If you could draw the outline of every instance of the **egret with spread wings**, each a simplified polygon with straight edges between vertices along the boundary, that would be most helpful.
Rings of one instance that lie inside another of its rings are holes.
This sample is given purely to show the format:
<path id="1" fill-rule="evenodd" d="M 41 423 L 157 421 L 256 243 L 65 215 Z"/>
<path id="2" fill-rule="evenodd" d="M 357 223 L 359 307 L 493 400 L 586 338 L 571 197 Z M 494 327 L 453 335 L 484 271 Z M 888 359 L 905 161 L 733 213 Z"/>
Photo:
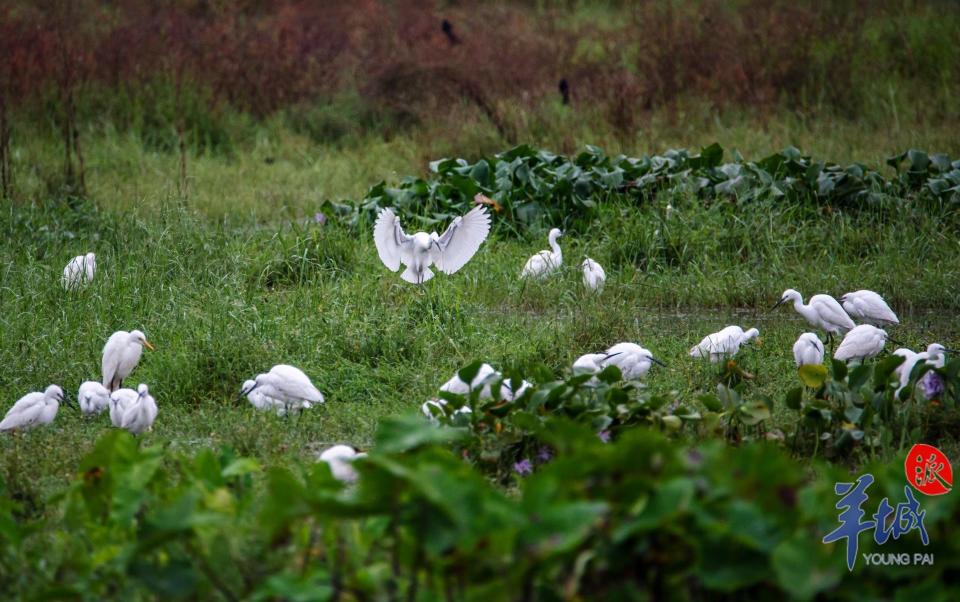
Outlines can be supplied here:
<path id="1" fill-rule="evenodd" d="M 443 273 L 452 274 L 458 271 L 472 258 L 488 235 L 490 228 L 490 218 L 484 206 L 477 206 L 465 215 L 456 218 L 443 234 L 419 232 L 411 236 L 404 233 L 397 215 L 389 208 L 381 209 L 374 230 L 375 243 L 381 260 L 392 271 L 398 271 L 402 262 L 407 269 L 400 275 L 404 281 L 420 285 L 435 276 L 429 266 L 434 265 Z"/>

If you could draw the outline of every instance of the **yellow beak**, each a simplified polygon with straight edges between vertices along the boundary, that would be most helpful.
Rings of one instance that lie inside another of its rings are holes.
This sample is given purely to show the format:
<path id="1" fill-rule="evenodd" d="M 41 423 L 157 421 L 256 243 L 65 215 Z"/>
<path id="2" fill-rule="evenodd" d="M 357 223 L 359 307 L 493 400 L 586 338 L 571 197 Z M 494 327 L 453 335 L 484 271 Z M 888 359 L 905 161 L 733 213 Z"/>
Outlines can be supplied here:
<path id="1" fill-rule="evenodd" d="M 153 345 L 148 341 L 144 340 L 144 344 L 149 350 L 154 351 L 155 349 Z"/>

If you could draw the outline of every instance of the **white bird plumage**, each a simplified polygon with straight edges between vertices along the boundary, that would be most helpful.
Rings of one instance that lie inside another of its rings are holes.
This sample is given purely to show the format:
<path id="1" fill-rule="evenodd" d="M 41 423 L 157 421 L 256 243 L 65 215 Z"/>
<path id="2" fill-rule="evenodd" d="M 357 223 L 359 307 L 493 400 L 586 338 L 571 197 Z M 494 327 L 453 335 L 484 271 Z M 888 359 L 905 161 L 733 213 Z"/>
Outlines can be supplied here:
<path id="1" fill-rule="evenodd" d="M 128 332 L 123 330 L 112 333 L 103 349 L 102 364 L 102 384 L 112 392 L 116 390 L 122 386 L 122 381 L 134 370 L 141 358 L 144 346 L 151 350 L 155 349 L 147 340 L 143 332 L 138 330 Z"/>
<path id="2" fill-rule="evenodd" d="M 801 294 L 793 289 L 786 289 L 774 308 L 788 301 L 792 301 L 794 309 L 813 326 L 826 332 L 829 339 L 835 334 L 842 334 L 852 330 L 856 325 L 843 309 L 837 300 L 828 295 L 818 294 L 811 297 L 808 304 L 804 304 Z"/>
<path id="3" fill-rule="evenodd" d="M 588 257 L 582 262 L 583 283 L 585 287 L 595 291 L 602 290 L 606 277 L 605 272 L 600 264 Z"/>
<path id="4" fill-rule="evenodd" d="M 445 399 L 434 398 L 426 401 L 421 405 L 421 413 L 432 422 L 437 422 L 436 414 L 442 414 L 446 413 L 446 407 L 448 403 Z M 454 418 L 462 414 L 469 414 L 473 412 L 468 405 L 464 405 L 454 411 L 452 415 Z M 435 412 L 430 408 L 434 408 L 438 411 Z"/>
<path id="5" fill-rule="evenodd" d="M 110 395 L 110 408 L 109 413 L 112 425 L 118 428 L 122 428 L 123 417 L 125 413 L 137 400 L 139 396 L 138 391 L 128 388 L 114 390 Z"/>
<path id="6" fill-rule="evenodd" d="M 621 342 L 607 349 L 605 353 L 607 358 L 602 361 L 602 366 L 615 365 L 620 369 L 622 376 L 625 380 L 638 380 L 644 377 L 649 371 L 653 363 L 665 366 L 663 362 L 655 358 L 650 351 L 637 344 L 629 342 Z"/>
<path id="7" fill-rule="evenodd" d="M 398 216 L 388 207 L 380 211 L 374 229 L 374 240 L 380 258 L 386 267 L 394 272 L 399 270 L 401 263 L 407 266 L 401 277 L 408 282 L 420 285 L 435 276 L 429 266 L 434 265 L 443 273 L 452 274 L 458 271 L 472 258 L 489 234 L 490 226 L 490 217 L 484 206 L 477 206 L 465 215 L 456 217 L 443 234 L 419 232 L 411 236 L 404 233 Z"/>
<path id="8" fill-rule="evenodd" d="M 499 399 L 506 401 L 512 401 L 522 396 L 532 385 L 527 380 L 522 380 L 519 386 L 514 391 L 511 379 L 503 379 L 502 374 L 485 362 L 480 367 L 477 373 L 469 384 L 460 378 L 459 372 L 440 387 L 440 391 L 447 392 L 458 395 L 468 395 L 475 390 L 480 390 L 478 398 L 482 400 L 488 400 L 493 398 L 492 386 L 498 379 L 502 379 Z"/>
<path id="9" fill-rule="evenodd" d="M 285 411 L 286 405 L 282 402 L 269 397 L 264 394 L 262 390 L 256 388 L 256 382 L 250 378 L 242 384 L 241 393 L 245 392 L 246 397 L 256 409 L 263 411 L 268 411 L 272 410 L 277 411 L 279 415 Z"/>
<path id="10" fill-rule="evenodd" d="M 350 446 L 344 445 L 335 445 L 322 452 L 319 456 L 319 460 L 326 463 L 329 467 L 334 478 L 344 483 L 352 483 L 356 481 L 358 477 L 356 470 L 352 465 L 355 460 L 366 457 L 366 453 L 360 452 L 356 449 Z"/>
<path id="11" fill-rule="evenodd" d="M 823 343 L 815 333 L 811 332 L 807 332 L 800 335 L 794 344 L 792 350 L 797 367 L 805 365 L 817 365 L 823 363 L 825 353 Z"/>
<path id="12" fill-rule="evenodd" d="M 877 355 L 883 348 L 888 338 L 887 332 L 867 323 L 852 328 L 845 336 L 833 355 L 834 358 L 842 361 L 861 360 Z"/>
<path id="13" fill-rule="evenodd" d="M 542 278 L 560 269 L 562 265 L 562 251 L 556 239 L 562 236 L 562 231 L 557 228 L 552 228 L 548 235 L 548 240 L 551 250 L 543 250 L 535 254 L 528 259 L 521 272 L 521 278 Z"/>
<path id="14" fill-rule="evenodd" d="M 110 407 L 110 391 L 99 382 L 93 381 L 86 381 L 80 385 L 77 399 L 82 413 L 87 414 L 99 413 Z"/>
<path id="15" fill-rule="evenodd" d="M 898 318 L 885 301 L 878 293 L 868 290 L 860 290 L 843 295 L 840 299 L 843 309 L 855 320 L 880 327 L 899 324 Z"/>
<path id="16" fill-rule="evenodd" d="M 572 366 L 572 372 L 574 376 L 589 374 L 596 374 L 602 371 L 604 367 L 603 363 L 609 356 L 603 353 L 589 353 L 580 356 L 574 362 Z"/>
<path id="17" fill-rule="evenodd" d="M 714 364 L 722 359 L 736 356 L 741 346 L 758 337 L 760 332 L 755 327 L 745 331 L 740 326 L 732 325 L 706 336 L 696 345 L 690 349 L 689 354 L 695 358 L 707 358 Z"/>
<path id="18" fill-rule="evenodd" d="M 42 392 L 31 392 L 20 398 L 8 411 L 0 424 L 0 431 L 4 431 L 21 429 L 25 430 L 51 423 L 55 418 L 59 408 L 59 404 L 64 400 L 63 390 L 58 385 L 50 385 Z"/>
<path id="19" fill-rule="evenodd" d="M 92 282 L 96 269 L 96 261 L 94 253 L 90 252 L 86 254 L 74 257 L 64 268 L 61 283 L 64 289 L 73 290 L 80 288 Z"/>
<path id="20" fill-rule="evenodd" d="M 120 426 L 133 434 L 137 435 L 151 428 L 158 414 L 158 408 L 155 400 L 149 392 L 148 386 L 142 383 L 138 386 L 136 399 L 123 411 Z"/>
<path id="21" fill-rule="evenodd" d="M 280 364 L 275 366 L 268 372 L 257 375 L 252 381 L 247 381 L 241 391 L 241 395 L 246 395 L 250 400 L 250 393 L 258 391 L 264 396 L 284 405 L 286 411 L 311 408 L 311 404 L 324 403 L 324 397 L 303 371 L 293 366 Z M 253 386 L 246 386 L 251 382 Z"/>

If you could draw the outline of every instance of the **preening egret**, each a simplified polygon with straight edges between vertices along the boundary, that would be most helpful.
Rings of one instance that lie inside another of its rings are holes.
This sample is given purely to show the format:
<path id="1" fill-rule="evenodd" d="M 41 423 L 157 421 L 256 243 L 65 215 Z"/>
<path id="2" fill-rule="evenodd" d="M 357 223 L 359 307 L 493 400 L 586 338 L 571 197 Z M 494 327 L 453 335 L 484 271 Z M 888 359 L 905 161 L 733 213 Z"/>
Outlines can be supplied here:
<path id="1" fill-rule="evenodd" d="M 249 396 L 251 392 L 258 391 L 268 398 L 281 402 L 286 406 L 286 410 L 305 409 L 310 408 L 312 404 L 324 403 L 324 397 L 303 372 L 295 367 L 287 365 L 276 365 L 269 372 L 257 375 L 253 382 L 252 386 L 245 386 L 241 391 L 241 395 Z"/>
<path id="2" fill-rule="evenodd" d="M 690 349 L 689 354 L 695 358 L 708 358 L 711 362 L 715 363 L 725 358 L 733 357 L 739 350 L 741 346 L 758 337 L 760 332 L 755 327 L 745 331 L 740 327 L 733 325 L 726 327 L 720 331 L 706 336 L 695 346 Z"/>
<path id="3" fill-rule="evenodd" d="M 139 330 L 129 332 L 120 330 L 110 336 L 103 349 L 102 366 L 103 379 L 102 384 L 112 392 L 116 390 L 122 386 L 122 382 L 133 370 L 140 360 L 144 346 L 151 350 L 155 349 L 147 340 L 143 332 Z"/>
<path id="4" fill-rule="evenodd" d="M 898 318 L 885 301 L 878 293 L 868 290 L 860 290 L 843 295 L 840 299 L 843 308 L 853 319 L 879 327 L 899 324 Z"/>
<path id="5" fill-rule="evenodd" d="M 78 403 L 83 414 L 88 414 L 99 413 L 110 407 L 110 391 L 100 383 L 95 381 L 87 381 L 81 384 L 78 393 Z"/>
<path id="6" fill-rule="evenodd" d="M 557 238 L 562 237 L 562 231 L 556 227 L 550 230 L 548 237 L 549 245 L 552 250 L 543 250 L 530 257 L 523 268 L 521 274 L 521 278 L 542 278 L 558 270 L 562 265 L 562 252 L 557 242 Z"/>
<path id="7" fill-rule="evenodd" d="M 583 280 L 584 286 L 591 290 L 601 290 L 605 282 L 606 277 L 605 272 L 601 266 L 595 261 L 587 257 L 582 263 Z"/>
<path id="8" fill-rule="evenodd" d="M 137 435 L 150 428 L 154 422 L 158 414 L 158 410 L 155 399 L 150 394 L 146 384 L 139 384 L 137 391 L 137 397 L 134 401 L 123 413 L 120 426 L 135 435 Z"/>
<path id="9" fill-rule="evenodd" d="M 92 282 L 96 269 L 95 254 L 91 252 L 84 255 L 76 256 L 64 267 L 61 285 L 68 290 L 75 290 Z"/>
<path id="10" fill-rule="evenodd" d="M 828 341 L 832 341 L 833 334 L 842 334 L 854 328 L 855 324 L 845 312 L 841 306 L 833 297 L 823 294 L 818 294 L 811 297 L 808 304 L 804 305 L 801 294 L 793 289 L 787 289 L 774 307 L 774 309 L 785 302 L 792 300 L 794 308 L 809 324 L 826 332 L 828 337 Z"/>
<path id="11" fill-rule="evenodd" d="M 19 399 L 6 414 L 0 425 L 0 431 L 6 431 L 20 429 L 25 430 L 51 423 L 55 418 L 59 408 L 59 404 L 64 400 L 63 390 L 58 385 L 50 385 L 42 392 L 31 392 Z"/>
<path id="12" fill-rule="evenodd" d="M 816 334 L 812 332 L 807 332 L 800 335 L 793 346 L 793 353 L 797 367 L 805 365 L 815 365 L 822 364 L 824 359 L 824 346 L 822 342 Z"/>
<path id="13" fill-rule="evenodd" d="M 665 367 L 666 364 L 654 357 L 650 351 L 636 344 L 628 342 L 623 342 L 612 346 L 604 354 L 608 357 L 602 362 L 603 367 L 614 365 L 620 369 L 622 375 L 625 380 L 637 380 L 644 377 L 654 363 Z"/>
<path id="14" fill-rule="evenodd" d="M 442 236 L 420 232 L 410 236 L 403 232 L 399 219 L 390 208 L 382 209 L 375 224 L 374 241 L 382 262 L 393 272 L 399 271 L 401 263 L 408 267 L 401 275 L 402 279 L 410 283 L 421 284 L 435 276 L 429 268 L 433 264 L 443 273 L 452 274 L 458 271 L 472 258 L 488 235 L 490 228 L 490 218 L 484 206 L 477 206 L 464 216 L 456 217 Z"/>
<path id="15" fill-rule="evenodd" d="M 352 483 L 357 480 L 358 475 L 352 464 L 356 459 L 366 457 L 367 454 L 360 452 L 355 448 L 345 445 L 336 445 L 319 454 L 319 460 L 328 464 L 334 478 L 344 483 Z"/>
<path id="16" fill-rule="evenodd" d="M 123 419 L 125 412 L 135 404 L 139 397 L 139 391 L 127 388 L 122 388 L 112 392 L 110 395 L 110 409 L 109 413 L 112 425 L 118 428 L 122 428 Z"/>
<path id="17" fill-rule="evenodd" d="M 834 358 L 843 361 L 860 360 L 877 355 L 883 348 L 888 338 L 887 332 L 869 324 L 864 324 L 855 327 L 847 333 L 834 354 Z"/>

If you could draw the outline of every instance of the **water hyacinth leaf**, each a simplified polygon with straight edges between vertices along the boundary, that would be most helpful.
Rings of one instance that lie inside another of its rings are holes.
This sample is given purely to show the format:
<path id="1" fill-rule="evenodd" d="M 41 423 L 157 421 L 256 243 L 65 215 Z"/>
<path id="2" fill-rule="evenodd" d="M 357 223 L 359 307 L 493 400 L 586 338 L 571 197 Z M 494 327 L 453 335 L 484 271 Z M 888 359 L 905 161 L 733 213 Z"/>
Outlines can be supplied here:
<path id="1" fill-rule="evenodd" d="M 878 390 L 882 389 L 888 382 L 893 374 L 894 370 L 904 362 L 906 358 L 900 355 L 895 354 L 891 354 L 878 362 L 874 368 L 873 381 L 874 388 Z"/>
<path id="2" fill-rule="evenodd" d="M 375 436 L 375 445 L 377 450 L 383 453 L 398 453 L 408 451 L 425 445 L 449 443 L 463 439 L 467 435 L 462 429 L 446 428 L 437 428 L 416 415 L 391 417 L 381 421 Z"/>
<path id="3" fill-rule="evenodd" d="M 827 368 L 823 365 L 819 364 L 806 364 L 798 367 L 798 372 L 801 379 L 805 386 L 812 388 L 818 388 L 824 384 L 828 376 Z"/>
<path id="4" fill-rule="evenodd" d="M 841 381 L 845 380 L 848 372 L 846 363 L 840 360 L 835 359 L 831 359 L 831 363 L 832 369 L 833 379 L 837 381 Z"/>
<path id="5" fill-rule="evenodd" d="M 849 388 L 854 391 L 859 389 L 868 382 L 873 370 L 870 364 L 860 364 L 853 369 L 850 373 L 848 383 Z"/>
<path id="6" fill-rule="evenodd" d="M 801 406 L 803 391 L 801 387 L 796 387 L 787 392 L 785 404 L 789 409 L 796 410 L 800 410 Z"/>
<path id="7" fill-rule="evenodd" d="M 724 409 L 724 405 L 716 395 L 710 394 L 697 395 L 696 399 L 702 403 L 707 409 L 713 412 L 720 412 Z"/>
<path id="8" fill-rule="evenodd" d="M 796 599 L 809 600 L 818 594 L 835 586 L 840 580 L 842 573 L 837 567 L 836 560 L 827 547 L 805 533 L 801 533 L 783 541 L 772 551 L 771 562 L 778 581 L 785 591 L 790 592 Z"/>

